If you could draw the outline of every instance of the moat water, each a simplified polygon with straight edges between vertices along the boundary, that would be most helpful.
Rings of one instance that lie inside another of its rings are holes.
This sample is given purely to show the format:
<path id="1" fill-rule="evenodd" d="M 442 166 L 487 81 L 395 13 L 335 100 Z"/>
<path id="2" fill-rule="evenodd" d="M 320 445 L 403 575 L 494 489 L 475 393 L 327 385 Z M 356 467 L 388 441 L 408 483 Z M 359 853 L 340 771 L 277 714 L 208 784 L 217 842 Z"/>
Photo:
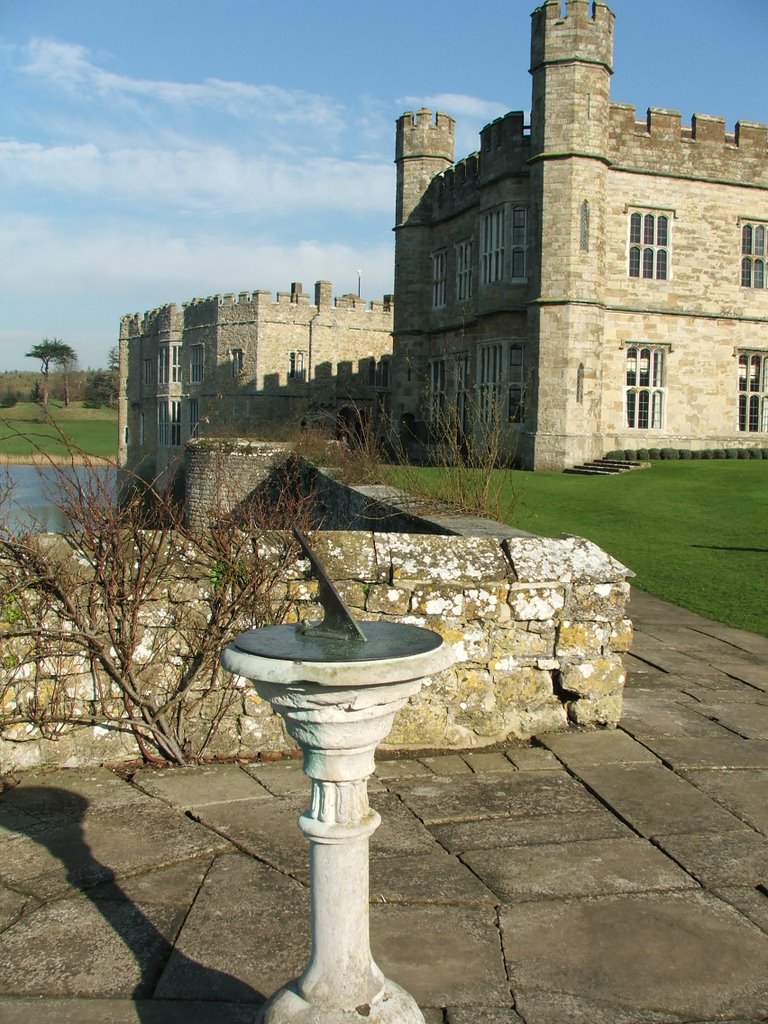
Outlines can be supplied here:
<path id="1" fill-rule="evenodd" d="M 114 470 L 110 468 L 83 469 L 66 467 L 61 469 L 34 465 L 9 465 L 0 468 L 0 517 L 6 520 L 13 531 L 31 529 L 42 532 L 66 532 L 69 524 L 66 516 L 61 508 L 66 494 L 62 493 L 69 481 L 87 485 L 88 474 L 96 474 L 98 492 L 106 498 L 114 493 Z"/>

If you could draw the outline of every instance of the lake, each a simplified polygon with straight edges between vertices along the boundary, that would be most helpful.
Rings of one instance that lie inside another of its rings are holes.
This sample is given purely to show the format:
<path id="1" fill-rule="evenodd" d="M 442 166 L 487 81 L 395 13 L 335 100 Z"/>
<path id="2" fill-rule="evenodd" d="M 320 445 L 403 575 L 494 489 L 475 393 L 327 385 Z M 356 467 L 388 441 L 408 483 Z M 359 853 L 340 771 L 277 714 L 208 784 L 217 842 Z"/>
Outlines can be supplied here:
<path id="1" fill-rule="evenodd" d="M 68 480 L 85 484 L 92 473 L 96 474 L 100 486 L 113 495 L 115 470 L 111 467 L 80 468 L 27 465 L 0 466 L 0 516 L 6 517 L 14 530 L 31 527 L 37 530 L 51 532 L 65 532 L 67 528 L 67 519 L 60 509 L 62 482 Z M 5 496 L 10 483 L 10 492 Z"/>

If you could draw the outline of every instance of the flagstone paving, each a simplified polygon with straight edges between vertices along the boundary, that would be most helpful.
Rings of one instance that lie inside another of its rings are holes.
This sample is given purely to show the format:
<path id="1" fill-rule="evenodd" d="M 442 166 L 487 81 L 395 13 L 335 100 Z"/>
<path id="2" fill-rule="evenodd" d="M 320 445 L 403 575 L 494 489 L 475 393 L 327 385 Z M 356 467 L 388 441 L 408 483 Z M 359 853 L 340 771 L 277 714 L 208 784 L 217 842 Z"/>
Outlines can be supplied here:
<path id="1" fill-rule="evenodd" d="M 370 920 L 373 952 L 384 972 L 416 996 L 428 1024 L 757 1024 L 768 1018 L 768 639 L 704 620 L 635 591 L 630 609 L 636 628 L 623 718 L 619 730 L 555 734 L 498 749 L 381 759 L 369 795 L 383 822 L 371 841 Z M 137 771 L 129 780 L 105 768 L 20 774 L 0 798 L 0 1024 L 251 1024 L 260 1003 L 304 967 L 310 950 L 307 843 L 295 824 L 309 788 L 298 762 Z"/>

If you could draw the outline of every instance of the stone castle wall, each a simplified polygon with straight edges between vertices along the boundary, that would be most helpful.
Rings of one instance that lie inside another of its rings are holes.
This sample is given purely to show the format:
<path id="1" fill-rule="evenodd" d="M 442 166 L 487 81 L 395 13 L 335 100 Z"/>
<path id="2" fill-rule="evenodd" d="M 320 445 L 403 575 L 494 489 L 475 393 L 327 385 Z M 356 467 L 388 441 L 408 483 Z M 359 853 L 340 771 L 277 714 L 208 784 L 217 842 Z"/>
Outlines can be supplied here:
<path id="1" fill-rule="evenodd" d="M 629 648 L 632 626 L 626 618 L 629 572 L 592 543 L 572 537 L 558 539 L 431 536 L 361 532 L 317 532 L 311 542 L 357 618 L 408 622 L 436 630 L 456 649 L 457 665 L 428 681 L 397 718 L 385 745 L 392 748 L 461 748 L 483 746 L 509 738 L 567 729 L 570 724 L 614 727 L 619 720 L 624 679 L 621 653 Z M 0 760 L 4 771 L 43 764 L 80 765 L 123 760 L 138 756 L 131 735 L 113 727 L 64 728 L 56 739 L 43 739 L 27 726 L 0 741 Z M 224 720 L 208 752 L 212 755 L 247 757 L 292 749 L 278 716 L 241 681 L 233 709 Z M 316 582 L 307 577 L 308 563 L 300 560 L 284 575 L 283 590 L 294 602 L 293 618 L 316 618 Z M 194 601 L 195 588 L 210 586 L 210 578 L 196 580 L 180 576 L 175 585 L 169 580 L 165 601 Z M 81 666 L 79 687 L 83 700 L 88 700 L 89 681 Z M 160 600 L 151 615 L 168 615 Z"/>

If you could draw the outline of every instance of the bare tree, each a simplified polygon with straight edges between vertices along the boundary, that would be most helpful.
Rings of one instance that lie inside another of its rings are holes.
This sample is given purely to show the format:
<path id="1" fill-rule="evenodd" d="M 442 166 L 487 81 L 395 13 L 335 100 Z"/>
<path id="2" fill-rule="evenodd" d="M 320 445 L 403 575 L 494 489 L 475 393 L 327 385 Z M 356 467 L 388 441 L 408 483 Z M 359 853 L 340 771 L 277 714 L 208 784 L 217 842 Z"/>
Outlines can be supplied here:
<path id="1" fill-rule="evenodd" d="M 144 760 L 183 764 L 203 757 L 224 716 L 242 696 L 230 677 L 221 674 L 218 659 L 225 644 L 241 629 L 283 620 L 290 607 L 284 569 L 297 555 L 291 541 L 274 529 L 296 524 L 308 526 L 309 499 L 288 486 L 262 500 L 258 496 L 232 514 L 211 514 L 204 528 L 190 529 L 170 495 L 137 484 L 119 505 L 114 499 L 112 477 L 96 466 L 74 473 L 71 467 L 52 466 L 58 507 L 71 524 L 66 534 L 56 536 L 29 530 L 17 533 L 6 516 L 0 523 L 0 633 L 4 662 L 0 694 L 0 731 L 31 725 L 48 737 L 76 724 L 100 724 L 132 732 Z"/>

